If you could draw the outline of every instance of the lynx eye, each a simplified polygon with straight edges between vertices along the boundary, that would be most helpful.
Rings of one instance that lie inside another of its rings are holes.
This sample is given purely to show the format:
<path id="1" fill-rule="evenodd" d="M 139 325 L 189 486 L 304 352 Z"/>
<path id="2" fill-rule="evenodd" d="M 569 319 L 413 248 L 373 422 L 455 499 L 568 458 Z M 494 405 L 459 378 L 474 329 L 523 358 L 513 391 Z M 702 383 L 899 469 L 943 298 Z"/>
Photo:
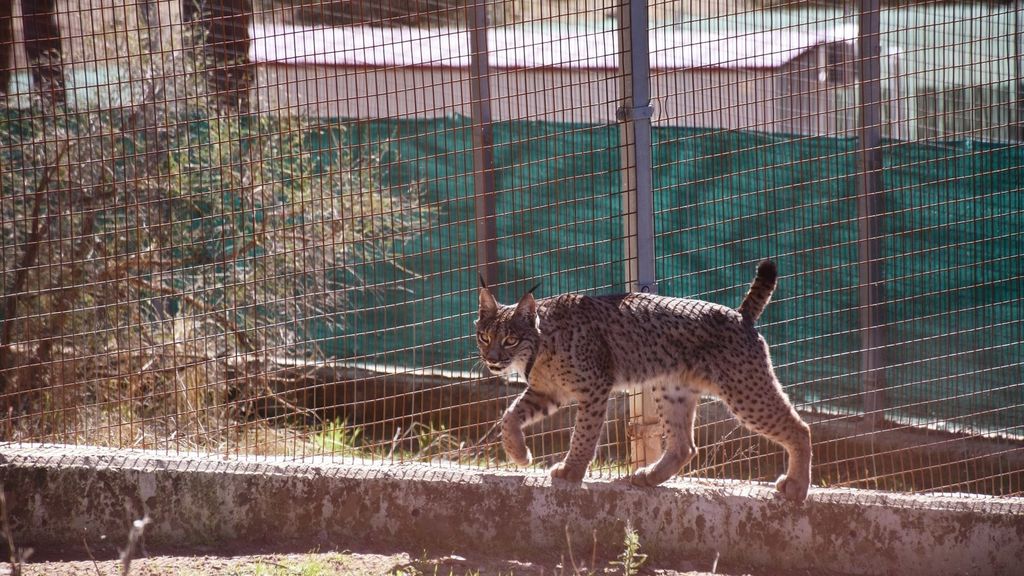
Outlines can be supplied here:
<path id="1" fill-rule="evenodd" d="M 491 338 L 487 334 L 483 333 L 478 333 L 478 340 L 481 344 L 486 345 L 490 344 Z"/>
<path id="2" fill-rule="evenodd" d="M 502 344 L 506 347 L 514 347 L 518 345 L 520 341 L 520 338 L 513 336 L 508 336 L 504 338 Z"/>

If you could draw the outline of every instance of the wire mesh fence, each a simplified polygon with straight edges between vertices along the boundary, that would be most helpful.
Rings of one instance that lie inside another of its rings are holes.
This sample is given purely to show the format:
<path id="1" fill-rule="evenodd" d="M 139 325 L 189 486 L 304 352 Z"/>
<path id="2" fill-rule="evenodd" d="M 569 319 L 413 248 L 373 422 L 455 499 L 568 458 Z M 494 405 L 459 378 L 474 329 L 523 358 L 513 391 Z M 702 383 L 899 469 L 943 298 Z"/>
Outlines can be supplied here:
<path id="1" fill-rule="evenodd" d="M 424 461 L 439 466 L 507 467 L 501 448 L 488 433 L 524 383 L 488 376 L 477 359 L 474 331 L 479 273 L 507 303 L 540 280 L 539 297 L 571 292 L 602 294 L 639 288 L 738 306 L 759 259 L 774 258 L 783 278 L 760 324 L 785 389 L 813 430 L 816 485 L 1013 496 L 1024 492 L 1024 334 L 1021 309 L 1024 136 L 1023 9 L 1019 3 L 786 3 L 652 2 L 646 10 L 611 0 L 356 2 L 296 0 L 52 1 L 4 3 L 0 16 L 2 204 L 0 386 L 1 440 L 378 462 Z M 716 400 L 701 404 L 692 476 L 766 480 L 783 470 L 783 452 L 741 427 Z M 591 474 L 618 478 L 645 458 L 637 441 L 646 419 L 640 398 L 615 398 Z M 572 407 L 528 431 L 538 469 L 564 456 L 572 423 Z M 650 206 L 636 193 L 648 185 Z"/>

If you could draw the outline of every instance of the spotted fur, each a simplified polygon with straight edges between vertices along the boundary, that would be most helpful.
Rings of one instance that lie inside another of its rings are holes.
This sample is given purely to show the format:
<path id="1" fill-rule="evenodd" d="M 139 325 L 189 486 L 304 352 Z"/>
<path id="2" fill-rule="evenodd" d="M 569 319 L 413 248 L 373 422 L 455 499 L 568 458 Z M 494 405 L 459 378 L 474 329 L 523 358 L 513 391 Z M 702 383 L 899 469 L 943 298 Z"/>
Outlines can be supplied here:
<path id="1" fill-rule="evenodd" d="M 693 428 L 699 396 L 709 393 L 721 399 L 743 425 L 783 446 L 789 455 L 787 473 L 776 482 L 777 489 L 790 500 L 804 501 L 810 484 L 811 446 L 809 429 L 796 412 L 774 374 L 767 344 L 753 325 L 769 301 L 776 285 L 777 269 L 772 261 L 762 261 L 749 291 L 737 310 L 704 301 L 637 293 L 595 297 L 567 294 L 538 300 L 528 291 L 515 306 L 501 305 L 482 282 L 479 292 L 478 345 L 482 360 L 492 372 L 501 375 L 522 374 L 529 387 L 507 408 L 500 425 L 506 455 L 517 464 L 528 465 L 531 459 L 522 429 L 573 401 L 579 402 L 577 417 L 567 456 L 550 470 L 552 477 L 579 483 L 593 458 L 611 392 L 645 386 L 653 393 L 663 431 L 664 451 L 660 459 L 629 476 L 635 485 L 656 486 L 678 473 L 696 455 Z"/>

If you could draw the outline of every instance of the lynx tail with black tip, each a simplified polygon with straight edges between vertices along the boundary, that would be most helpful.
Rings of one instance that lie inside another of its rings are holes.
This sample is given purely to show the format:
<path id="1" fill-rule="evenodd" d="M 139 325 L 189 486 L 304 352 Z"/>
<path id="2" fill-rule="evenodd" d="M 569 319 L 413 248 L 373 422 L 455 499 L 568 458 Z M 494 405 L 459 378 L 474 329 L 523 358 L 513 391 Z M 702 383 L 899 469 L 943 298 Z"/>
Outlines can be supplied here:
<path id="1" fill-rule="evenodd" d="M 776 264 L 770 260 L 762 260 L 757 267 L 756 277 L 738 309 L 744 320 L 750 323 L 756 322 L 769 302 L 777 283 L 778 272 Z"/>

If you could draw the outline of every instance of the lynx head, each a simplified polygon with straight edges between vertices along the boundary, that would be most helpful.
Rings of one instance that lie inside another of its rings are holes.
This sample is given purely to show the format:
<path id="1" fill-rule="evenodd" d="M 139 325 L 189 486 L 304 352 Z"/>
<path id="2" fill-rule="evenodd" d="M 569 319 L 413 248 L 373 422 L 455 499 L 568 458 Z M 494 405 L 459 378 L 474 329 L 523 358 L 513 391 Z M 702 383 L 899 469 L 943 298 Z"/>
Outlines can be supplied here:
<path id="1" fill-rule="evenodd" d="M 477 342 L 481 358 L 491 372 L 498 375 L 507 376 L 515 372 L 528 379 L 539 345 L 539 322 L 537 312 L 537 303 L 533 295 L 536 286 L 526 293 L 515 307 L 499 304 L 481 278 L 479 293 L 479 316 L 476 322 Z"/>

